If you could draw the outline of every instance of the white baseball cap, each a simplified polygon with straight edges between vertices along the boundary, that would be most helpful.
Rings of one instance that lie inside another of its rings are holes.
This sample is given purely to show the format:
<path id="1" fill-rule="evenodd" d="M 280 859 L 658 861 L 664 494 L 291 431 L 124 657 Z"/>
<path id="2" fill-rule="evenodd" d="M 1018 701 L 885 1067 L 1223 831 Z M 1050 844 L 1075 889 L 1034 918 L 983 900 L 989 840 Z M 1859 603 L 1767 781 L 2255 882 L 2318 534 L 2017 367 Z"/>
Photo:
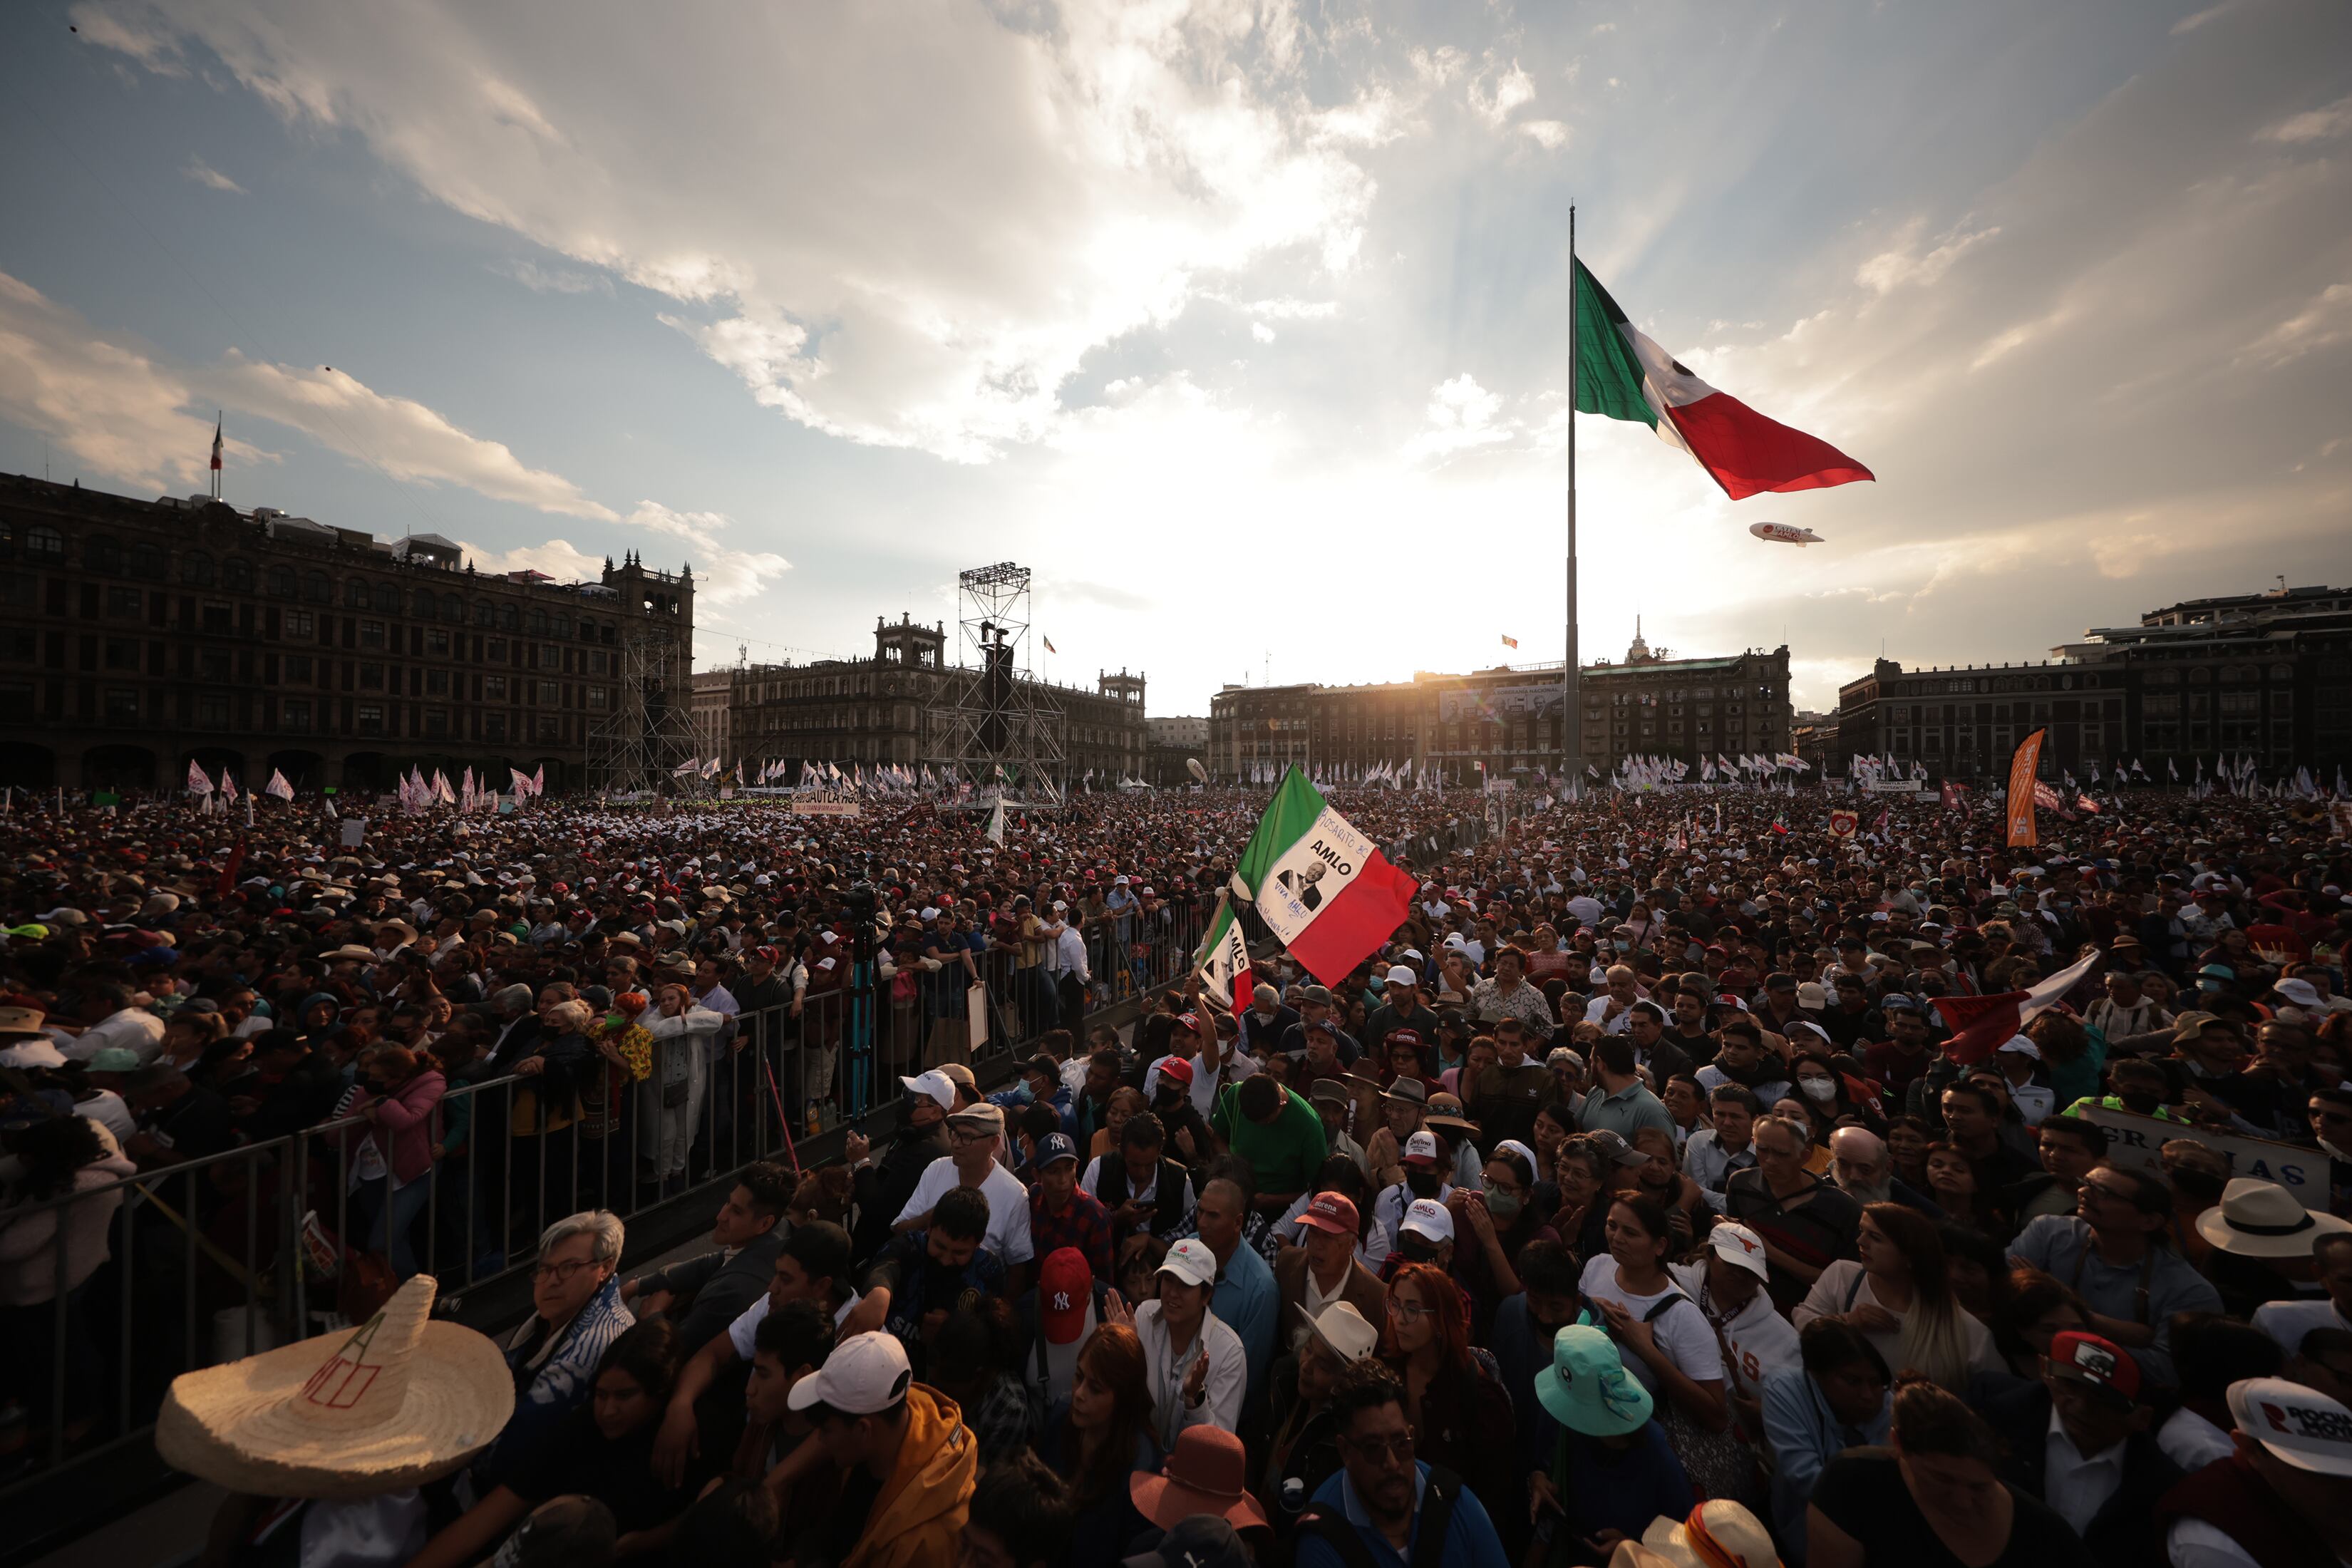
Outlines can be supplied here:
<path id="1" fill-rule="evenodd" d="M 2268 1377 L 2238 1381 L 2227 1389 L 2227 1402 L 2237 1429 L 2256 1439 L 2275 1459 L 2302 1470 L 2339 1477 L 2352 1477 L 2352 1410 L 2309 1387 L 2283 1378 Z"/>
<path id="2" fill-rule="evenodd" d="M 802 1411 L 821 1401 L 833 1409 L 856 1416 L 887 1410 L 903 1400 L 913 1380 L 906 1351 L 895 1336 L 878 1331 L 854 1335 L 835 1345 L 818 1372 L 794 1384 L 788 1395 L 789 1409 Z"/>
<path id="3" fill-rule="evenodd" d="M 1708 1235 L 1708 1241 L 1715 1252 L 1730 1262 L 1749 1271 L 1761 1279 L 1769 1279 L 1769 1266 L 1763 1240 L 1753 1229 L 1736 1222 L 1717 1220 Z"/>
<path id="4" fill-rule="evenodd" d="M 1174 1276 L 1181 1282 L 1196 1287 L 1214 1284 L 1218 1264 L 1213 1254 L 1205 1244 L 1195 1238 L 1188 1238 L 1173 1244 L 1157 1272 Z"/>
<path id="5" fill-rule="evenodd" d="M 1434 1134 L 1423 1129 L 1410 1135 L 1403 1151 L 1403 1158 L 1407 1160 L 1423 1159 L 1435 1163 L 1441 1157 L 1441 1151 Z"/>
<path id="6" fill-rule="evenodd" d="M 1386 976 L 1386 982 L 1392 984 L 1412 985 L 1417 984 L 1419 977 L 1415 971 L 1406 965 L 1401 963 L 1391 967 Z"/>
<path id="7" fill-rule="evenodd" d="M 2037 1045 L 2026 1037 L 2021 1035 L 2012 1037 L 1996 1048 L 1996 1054 L 2006 1053 L 2021 1055 L 2036 1060 L 2042 1059 L 2042 1055 Z"/>
<path id="8" fill-rule="evenodd" d="M 1443 1204 L 1432 1199 L 1415 1199 L 1406 1209 L 1402 1222 L 1402 1229 L 1433 1242 L 1450 1243 L 1454 1239 L 1454 1230 L 1450 1213 Z"/>
<path id="9" fill-rule="evenodd" d="M 952 1110 L 957 1094 L 957 1085 L 943 1073 L 934 1069 L 913 1077 L 901 1077 L 899 1080 L 908 1092 L 932 1099 L 942 1110 Z"/>

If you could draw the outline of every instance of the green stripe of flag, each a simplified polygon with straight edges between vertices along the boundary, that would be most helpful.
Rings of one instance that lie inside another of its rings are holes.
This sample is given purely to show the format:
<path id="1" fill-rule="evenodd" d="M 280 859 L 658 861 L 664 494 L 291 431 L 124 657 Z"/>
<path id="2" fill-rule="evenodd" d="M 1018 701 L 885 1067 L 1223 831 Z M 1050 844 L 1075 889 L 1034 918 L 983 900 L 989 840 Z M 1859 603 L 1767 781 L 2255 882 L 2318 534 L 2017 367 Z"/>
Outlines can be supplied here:
<path id="1" fill-rule="evenodd" d="M 1575 263 L 1576 403 L 1578 412 L 1643 423 L 1654 429 L 1659 417 L 1643 395 L 1642 368 L 1622 329 L 1624 314 L 1580 261 Z"/>
<path id="2" fill-rule="evenodd" d="M 1279 858 L 1309 831 L 1325 809 L 1325 801 L 1298 767 L 1293 765 L 1276 792 L 1236 866 L 1234 876 L 1244 896 L 1255 902 L 1264 881 Z"/>

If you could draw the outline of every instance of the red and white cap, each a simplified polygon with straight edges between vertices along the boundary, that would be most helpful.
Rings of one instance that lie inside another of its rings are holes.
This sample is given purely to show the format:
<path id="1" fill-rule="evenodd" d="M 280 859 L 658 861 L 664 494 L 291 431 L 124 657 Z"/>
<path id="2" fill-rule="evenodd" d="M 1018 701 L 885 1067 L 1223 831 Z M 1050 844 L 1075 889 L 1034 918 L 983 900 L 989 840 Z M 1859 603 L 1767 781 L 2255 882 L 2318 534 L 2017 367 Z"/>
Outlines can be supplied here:
<path id="1" fill-rule="evenodd" d="M 1353 1201 L 1340 1193 L 1325 1192 L 1317 1194 L 1299 1216 L 1299 1223 L 1324 1232 L 1354 1237 L 1360 1230 L 1360 1214 Z"/>
<path id="2" fill-rule="evenodd" d="M 1191 1062 L 1181 1058 L 1171 1058 L 1160 1062 L 1158 1067 L 1159 1077 L 1162 1079 L 1189 1087 L 1193 1080 L 1194 1073 Z"/>
<path id="3" fill-rule="evenodd" d="M 1714 1251 L 1729 1262 L 1749 1271 L 1760 1279 L 1769 1280 L 1769 1271 L 1764 1243 L 1757 1232 L 1746 1226 L 1734 1221 L 1717 1220 L 1707 1235 L 1707 1239 Z"/>
<path id="4" fill-rule="evenodd" d="M 1401 1228 L 1433 1242 L 1448 1244 L 1454 1239 L 1455 1234 L 1451 1214 L 1444 1204 L 1432 1199 L 1416 1199 L 1405 1209 Z"/>
<path id="5" fill-rule="evenodd" d="M 2305 1471 L 2340 1477 L 2352 1476 L 2352 1410 L 2311 1388 L 2279 1377 L 2247 1379 L 2230 1385 L 2226 1399 L 2237 1429 L 2255 1438 L 2273 1458 Z"/>
<path id="6" fill-rule="evenodd" d="M 1037 1299 L 1040 1324 L 1046 1342 L 1059 1346 L 1073 1343 L 1086 1331 L 1088 1311 L 1092 1302 L 1092 1274 L 1086 1257 L 1078 1248 L 1065 1247 L 1049 1253 L 1040 1265 Z"/>
<path id="7" fill-rule="evenodd" d="M 1441 1150 L 1435 1135 L 1425 1130 L 1414 1131 L 1407 1140 L 1402 1156 L 1405 1161 L 1434 1164 L 1441 1159 Z"/>

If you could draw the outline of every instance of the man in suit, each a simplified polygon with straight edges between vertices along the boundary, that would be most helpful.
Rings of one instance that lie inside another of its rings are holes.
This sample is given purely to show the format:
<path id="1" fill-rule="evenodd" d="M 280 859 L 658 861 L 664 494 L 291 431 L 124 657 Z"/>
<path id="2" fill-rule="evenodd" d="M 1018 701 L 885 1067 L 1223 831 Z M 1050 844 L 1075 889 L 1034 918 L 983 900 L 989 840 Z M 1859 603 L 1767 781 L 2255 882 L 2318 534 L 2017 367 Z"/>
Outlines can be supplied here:
<path id="1" fill-rule="evenodd" d="M 2042 1379 L 1991 1398 L 1981 1409 L 2011 1456 L 2004 1479 L 2063 1514 L 2104 1568 L 2131 1568 L 2167 1561 L 2163 1524 L 2155 1505 L 2184 1474 L 2151 1436 L 2152 1412 L 2142 1401 L 2139 1366 L 2125 1349 L 2098 1335 L 2068 1331 L 2056 1335 L 2042 1363 Z"/>
<path id="2" fill-rule="evenodd" d="M 1308 1323 L 1328 1302 L 1344 1300 L 1354 1306 L 1366 1321 L 1376 1325 L 1386 1322 L 1386 1290 L 1378 1278 L 1356 1258 L 1360 1218 L 1354 1202 L 1341 1194 L 1326 1191 L 1314 1195 L 1300 1217 L 1302 1245 L 1280 1250 L 1274 1269 L 1277 1291 L 1278 1345 L 1291 1352 L 1309 1331 Z"/>
<path id="3" fill-rule="evenodd" d="M 747 1166 L 715 1215 L 712 1237 L 717 1248 L 625 1283 L 621 1297 L 642 1320 L 654 1313 L 667 1313 L 675 1324 L 680 1356 L 688 1358 L 726 1328 L 768 1289 L 784 1236 L 778 1226 L 793 1194 L 793 1176 L 778 1164 L 761 1163 Z"/>

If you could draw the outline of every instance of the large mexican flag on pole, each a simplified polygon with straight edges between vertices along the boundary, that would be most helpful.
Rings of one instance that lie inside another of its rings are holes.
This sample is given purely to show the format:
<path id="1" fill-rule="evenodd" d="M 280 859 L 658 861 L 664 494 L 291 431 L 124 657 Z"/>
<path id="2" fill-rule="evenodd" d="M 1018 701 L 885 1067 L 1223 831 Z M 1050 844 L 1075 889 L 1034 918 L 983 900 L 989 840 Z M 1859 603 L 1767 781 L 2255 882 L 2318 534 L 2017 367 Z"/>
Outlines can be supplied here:
<path id="1" fill-rule="evenodd" d="M 1418 887 L 1415 880 L 1390 864 L 1374 845 L 1332 808 L 1296 765 L 1279 784 L 1229 884 L 1230 897 L 1252 900 L 1276 937 L 1299 962 L 1327 985 L 1340 984 L 1357 963 L 1386 940 L 1405 918 Z M 1247 967 L 1245 950 L 1236 966 L 1232 955 L 1241 945 L 1230 901 L 1222 903 L 1201 955 L 1204 984 L 1213 992 L 1216 982 Z"/>
<path id="2" fill-rule="evenodd" d="M 1691 455 L 1735 500 L 1765 491 L 1793 491 L 1874 479 L 1871 471 L 1817 437 L 1769 419 L 1693 374 L 1654 341 L 1632 326 L 1624 313 L 1580 260 L 1575 263 L 1576 411 L 1647 424 L 1664 440 Z"/>

